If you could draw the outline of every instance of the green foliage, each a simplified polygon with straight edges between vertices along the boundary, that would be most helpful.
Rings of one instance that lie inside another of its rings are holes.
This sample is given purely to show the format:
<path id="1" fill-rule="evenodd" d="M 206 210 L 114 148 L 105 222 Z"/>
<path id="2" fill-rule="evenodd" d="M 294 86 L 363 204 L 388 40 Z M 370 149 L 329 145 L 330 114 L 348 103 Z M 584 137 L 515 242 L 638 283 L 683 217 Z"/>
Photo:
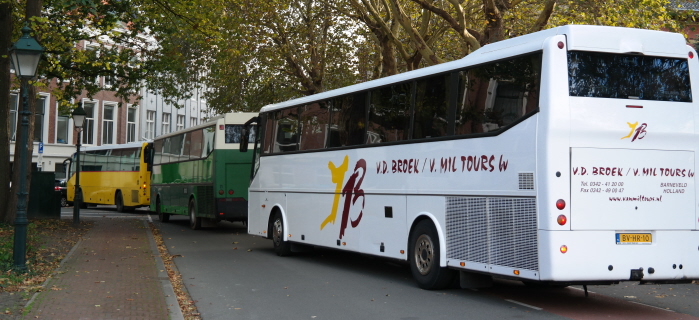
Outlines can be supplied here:
<path id="1" fill-rule="evenodd" d="M 111 1 L 89 0 L 44 0 L 44 17 L 32 19 L 31 25 L 48 51 L 40 69 L 48 79 L 58 79 L 55 95 L 68 107 L 70 99 L 84 92 L 89 96 L 103 89 L 94 82 L 97 76 L 113 77 L 113 88 L 124 101 L 137 97 L 140 88 L 146 86 L 175 105 L 196 90 L 203 90 L 208 104 L 217 112 L 258 110 L 261 106 L 295 97 L 312 94 L 463 57 L 484 44 L 566 24 L 588 24 L 679 31 L 684 21 L 692 21 L 696 18 L 686 11 L 670 6 L 668 0 L 625 0 L 599 1 L 573 0 L 520 0 L 506 1 L 484 0 L 454 0 L 437 2 L 424 0 L 303 0 L 299 1 L 201 0 L 129 0 Z M 13 8 L 18 24 L 25 0 L 20 0 Z M 84 50 L 85 43 L 95 50 Z"/>

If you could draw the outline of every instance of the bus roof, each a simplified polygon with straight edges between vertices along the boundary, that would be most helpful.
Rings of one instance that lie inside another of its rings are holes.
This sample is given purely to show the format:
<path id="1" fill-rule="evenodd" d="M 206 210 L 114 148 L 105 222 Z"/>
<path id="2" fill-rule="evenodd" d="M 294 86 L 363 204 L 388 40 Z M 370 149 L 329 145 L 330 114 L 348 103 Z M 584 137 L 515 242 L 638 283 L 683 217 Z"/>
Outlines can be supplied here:
<path id="1" fill-rule="evenodd" d="M 231 112 L 223 115 L 216 116 L 211 118 L 207 122 L 194 126 L 184 129 L 180 130 L 156 137 L 154 140 L 159 140 L 180 134 L 186 132 L 215 125 L 220 119 L 225 119 L 225 123 L 230 124 L 244 124 L 248 120 L 253 117 L 258 115 L 258 113 L 236 112 Z"/>
<path id="2" fill-rule="evenodd" d="M 461 59 L 366 82 L 350 86 L 265 106 L 259 112 L 267 112 L 273 110 L 317 101 L 337 96 L 392 84 L 453 70 L 541 50 L 546 39 L 558 35 L 566 35 L 567 50 L 596 51 L 649 55 L 653 56 L 686 57 L 688 48 L 683 35 L 669 32 L 619 27 L 580 25 L 567 25 L 537 32 L 501 41 L 486 45 Z"/>
<path id="3" fill-rule="evenodd" d="M 98 146 L 83 147 L 81 150 L 83 152 L 101 150 L 111 150 L 122 149 L 137 148 L 141 148 L 145 142 L 146 141 L 141 141 L 139 142 L 134 142 L 123 144 L 114 144 Z"/>

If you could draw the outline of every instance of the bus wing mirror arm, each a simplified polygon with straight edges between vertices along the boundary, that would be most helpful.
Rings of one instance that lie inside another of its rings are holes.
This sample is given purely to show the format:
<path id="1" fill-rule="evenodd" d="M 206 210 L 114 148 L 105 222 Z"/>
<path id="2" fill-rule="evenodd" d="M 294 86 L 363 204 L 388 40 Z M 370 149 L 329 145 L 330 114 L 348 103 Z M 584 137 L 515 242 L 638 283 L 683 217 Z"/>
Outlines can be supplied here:
<path id="1" fill-rule="evenodd" d="M 258 123 L 259 119 L 259 117 L 253 117 L 246 122 L 243 127 L 241 141 L 239 149 L 240 149 L 240 152 L 247 152 L 248 150 L 248 142 L 249 144 L 248 138 L 250 130 L 250 126 L 254 123 Z"/>

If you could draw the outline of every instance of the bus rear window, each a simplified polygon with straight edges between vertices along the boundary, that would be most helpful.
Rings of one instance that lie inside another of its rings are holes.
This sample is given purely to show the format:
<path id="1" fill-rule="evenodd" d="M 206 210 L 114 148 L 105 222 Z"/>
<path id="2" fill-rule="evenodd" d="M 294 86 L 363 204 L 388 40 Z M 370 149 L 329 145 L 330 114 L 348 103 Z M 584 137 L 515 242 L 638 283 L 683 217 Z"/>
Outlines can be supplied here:
<path id="1" fill-rule="evenodd" d="M 687 59 L 592 52 L 568 51 L 569 91 L 570 96 L 668 101 L 685 102 L 692 102 L 692 96 Z"/>
<path id="2" fill-rule="evenodd" d="M 243 130 L 243 125 L 230 125 L 228 123 L 225 127 L 225 143 L 240 143 L 242 139 L 241 138 Z M 249 134 L 248 139 L 249 143 L 253 143 L 255 138 L 255 131 L 253 126 Z"/>

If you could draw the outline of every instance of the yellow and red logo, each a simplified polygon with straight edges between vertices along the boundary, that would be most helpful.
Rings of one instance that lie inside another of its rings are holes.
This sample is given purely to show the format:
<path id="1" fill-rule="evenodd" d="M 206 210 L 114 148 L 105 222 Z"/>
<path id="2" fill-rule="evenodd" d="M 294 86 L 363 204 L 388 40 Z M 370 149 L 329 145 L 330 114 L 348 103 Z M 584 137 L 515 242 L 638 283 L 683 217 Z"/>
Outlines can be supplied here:
<path id="1" fill-rule="evenodd" d="M 338 167 L 331 161 L 327 164 L 331 174 L 331 180 L 336 186 L 333 204 L 329 215 L 320 225 L 321 230 L 329 223 L 335 224 L 337 212 L 341 197 L 345 198 L 343 208 L 341 224 L 340 228 L 339 239 L 343 238 L 348 221 L 354 229 L 360 223 L 363 213 L 365 201 L 364 192 L 361 187 L 366 171 L 366 161 L 363 159 L 359 159 L 356 164 L 353 172 L 343 186 L 344 179 L 349 167 L 349 157 L 345 155 L 343 163 Z M 352 206 L 357 205 L 357 201 L 361 198 L 361 205 L 356 219 L 352 219 L 350 215 L 350 210 Z"/>
<path id="2" fill-rule="evenodd" d="M 643 123 L 639 126 L 638 122 L 633 123 L 627 122 L 627 124 L 630 128 L 631 129 L 628 135 L 621 138 L 622 140 L 633 137 L 632 138 L 631 142 L 633 142 L 637 139 L 643 139 L 647 133 L 646 129 L 648 124 L 644 123 Z"/>

